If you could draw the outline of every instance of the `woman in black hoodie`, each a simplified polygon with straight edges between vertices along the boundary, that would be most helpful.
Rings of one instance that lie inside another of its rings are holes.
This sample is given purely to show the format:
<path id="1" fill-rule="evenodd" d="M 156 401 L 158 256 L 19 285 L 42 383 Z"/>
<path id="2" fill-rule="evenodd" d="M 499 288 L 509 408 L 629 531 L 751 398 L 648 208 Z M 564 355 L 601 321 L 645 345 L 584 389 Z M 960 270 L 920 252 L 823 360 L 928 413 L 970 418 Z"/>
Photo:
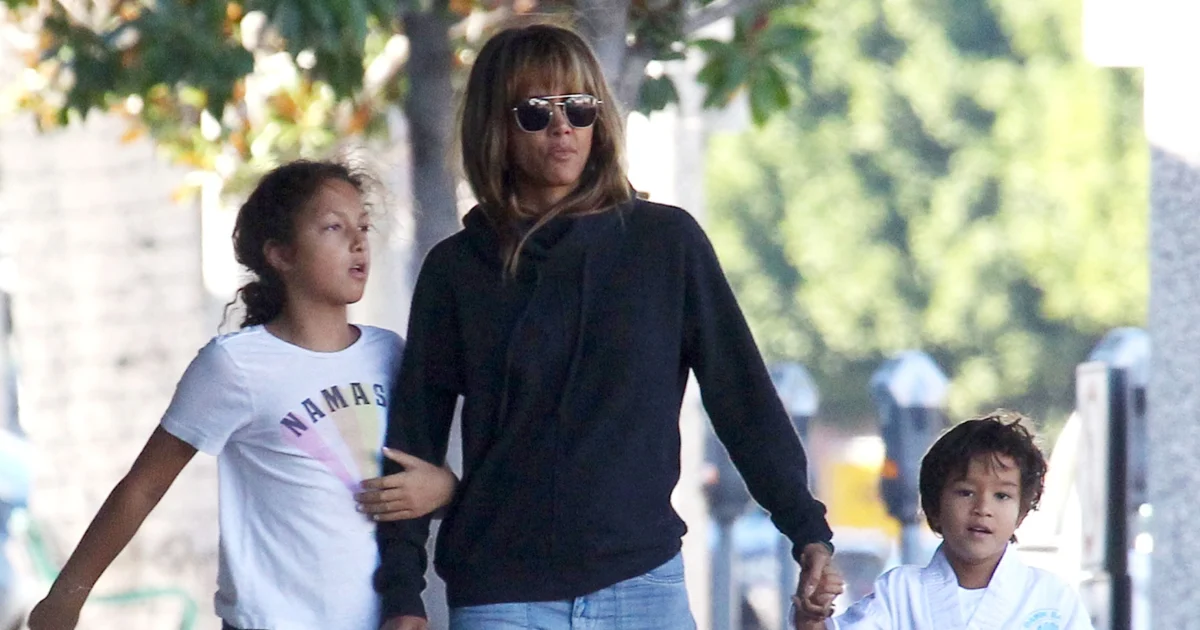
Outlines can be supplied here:
<path id="1" fill-rule="evenodd" d="M 440 530 L 435 553 L 437 570 L 446 581 L 453 630 L 489 628 L 693 629 L 679 555 L 685 527 L 669 502 L 680 473 L 679 411 L 690 369 L 696 375 L 708 415 L 753 495 L 792 542 L 802 569 L 798 616 L 825 614 L 835 589 L 819 584 L 832 552 L 824 508 L 807 490 L 806 458 L 706 236 L 688 212 L 636 199 L 623 172 L 623 120 L 591 49 L 569 29 L 541 24 L 499 31 L 481 50 L 469 76 L 460 131 L 465 172 L 479 203 L 464 219 L 465 229 L 435 246 L 425 260 L 415 287 L 405 354 L 391 405 L 387 444 L 432 462 L 443 463 L 456 402 L 462 396 L 463 477 Z M 383 598 L 385 629 L 420 627 L 404 620 L 422 616 L 428 518 L 379 525 L 381 564 L 375 582 Z"/>

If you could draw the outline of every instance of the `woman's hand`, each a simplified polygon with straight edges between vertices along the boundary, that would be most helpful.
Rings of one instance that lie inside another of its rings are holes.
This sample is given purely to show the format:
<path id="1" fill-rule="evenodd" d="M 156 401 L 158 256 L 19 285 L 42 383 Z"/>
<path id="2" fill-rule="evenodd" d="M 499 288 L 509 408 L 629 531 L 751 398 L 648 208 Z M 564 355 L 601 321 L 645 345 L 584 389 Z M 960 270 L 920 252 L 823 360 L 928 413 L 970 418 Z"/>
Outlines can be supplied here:
<path id="1" fill-rule="evenodd" d="M 825 620 L 834 614 L 832 603 L 834 599 L 844 591 L 845 585 L 844 580 L 836 566 L 829 564 L 825 568 L 819 582 L 810 598 L 810 602 L 825 608 L 825 613 L 820 616 L 806 615 L 800 612 L 803 608 L 803 603 L 798 597 L 794 597 L 793 603 L 796 611 L 795 627 L 799 630 L 825 630 L 826 626 Z"/>
<path id="2" fill-rule="evenodd" d="M 825 618 L 832 616 L 834 599 L 844 591 L 844 581 L 840 573 L 832 562 L 832 553 L 822 543 L 811 543 L 802 550 L 801 576 L 797 594 L 793 598 L 795 613 L 794 624 L 798 629 L 807 630 L 823 627 Z"/>
<path id="3" fill-rule="evenodd" d="M 400 451 L 384 448 L 383 455 L 403 467 L 402 472 L 367 480 L 362 483 L 363 492 L 356 495 L 359 510 L 375 521 L 383 522 L 412 519 L 424 516 L 448 504 L 453 497 L 458 481 L 457 477 L 447 468 L 439 467 Z"/>

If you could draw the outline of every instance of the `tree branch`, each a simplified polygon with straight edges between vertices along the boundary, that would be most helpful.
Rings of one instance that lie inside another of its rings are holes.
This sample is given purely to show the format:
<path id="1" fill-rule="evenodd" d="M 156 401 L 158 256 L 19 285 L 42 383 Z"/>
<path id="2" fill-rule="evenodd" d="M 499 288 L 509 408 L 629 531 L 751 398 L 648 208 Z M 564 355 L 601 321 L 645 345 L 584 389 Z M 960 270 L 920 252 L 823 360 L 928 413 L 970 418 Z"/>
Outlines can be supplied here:
<path id="1" fill-rule="evenodd" d="M 701 29 L 721 19 L 734 16 L 764 4 L 764 0 L 720 0 L 703 7 L 689 10 L 683 28 L 684 35 L 689 36 Z"/>
<path id="2" fill-rule="evenodd" d="M 514 15 L 510 0 L 496 8 L 482 13 L 476 12 L 460 21 L 450 28 L 450 35 L 451 39 L 465 38 L 472 41 L 480 39 L 481 35 L 512 17 Z"/>
<path id="3" fill-rule="evenodd" d="M 626 40 L 628 31 L 628 22 L 631 0 L 575 0 L 574 4 L 575 14 L 582 32 L 592 46 L 607 78 L 612 82 L 620 75 L 627 48 Z"/>
<path id="4" fill-rule="evenodd" d="M 622 66 L 613 87 L 622 106 L 631 111 L 638 107 L 638 97 L 640 88 L 645 75 L 646 67 L 653 56 L 649 50 L 642 46 L 636 45 L 628 49 L 622 62 Z"/>

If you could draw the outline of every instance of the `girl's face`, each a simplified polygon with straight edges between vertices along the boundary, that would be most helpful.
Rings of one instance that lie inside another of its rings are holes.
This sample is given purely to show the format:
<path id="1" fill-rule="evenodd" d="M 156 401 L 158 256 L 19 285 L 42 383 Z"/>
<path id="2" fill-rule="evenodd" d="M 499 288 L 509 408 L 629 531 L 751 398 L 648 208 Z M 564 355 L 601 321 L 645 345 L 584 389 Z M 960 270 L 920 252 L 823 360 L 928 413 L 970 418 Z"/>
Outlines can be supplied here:
<path id="1" fill-rule="evenodd" d="M 1021 473 L 1013 458 L 1000 454 L 985 454 L 971 459 L 965 477 L 950 482 L 943 488 L 940 501 L 940 514 L 936 522 L 945 540 L 944 551 L 950 564 L 961 577 L 967 569 L 985 569 L 989 576 L 1001 559 L 1014 532 L 1023 518 L 1021 511 Z"/>
<path id="2" fill-rule="evenodd" d="M 330 306 L 343 306 L 357 302 L 362 298 L 369 272 L 370 258 L 368 235 L 371 224 L 359 191 L 350 183 L 337 179 L 329 179 L 320 186 L 314 200 L 296 217 L 292 243 L 282 249 L 278 268 L 286 283 L 290 304 L 298 300 Z"/>
<path id="3" fill-rule="evenodd" d="M 544 210 L 569 194 L 577 185 L 590 156 L 594 124 L 574 127 L 568 119 L 567 108 L 571 108 L 576 123 L 588 122 L 586 114 L 579 116 L 581 106 L 586 109 L 587 98 L 565 99 L 560 97 L 576 94 L 553 86 L 535 85 L 518 94 L 519 98 L 515 106 L 526 108 L 536 105 L 544 109 L 547 102 L 552 113 L 548 125 L 544 129 L 529 131 L 523 129 L 516 112 L 510 112 L 508 118 L 508 137 L 509 159 L 515 173 L 517 194 L 522 204 L 531 210 Z M 526 121 L 528 127 L 539 126 Z"/>

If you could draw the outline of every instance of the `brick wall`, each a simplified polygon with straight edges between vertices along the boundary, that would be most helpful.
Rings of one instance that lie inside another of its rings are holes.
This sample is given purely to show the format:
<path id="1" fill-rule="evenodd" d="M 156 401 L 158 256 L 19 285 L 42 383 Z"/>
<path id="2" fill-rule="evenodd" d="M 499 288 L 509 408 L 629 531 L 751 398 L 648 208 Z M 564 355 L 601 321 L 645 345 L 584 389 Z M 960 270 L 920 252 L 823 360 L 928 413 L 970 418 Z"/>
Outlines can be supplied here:
<path id="1" fill-rule="evenodd" d="M 171 195 L 182 176 L 164 165 L 148 142 L 121 144 L 124 122 L 94 114 L 85 124 L 47 135 L 38 134 L 25 119 L 0 126 L 0 227 L 17 272 L 13 295 L 14 341 L 20 367 L 20 419 L 38 452 L 31 513 L 62 559 L 72 549 L 111 488 L 124 475 L 165 408 L 180 373 L 217 326 L 200 277 L 199 218 L 195 207 L 172 204 Z M 216 492 L 214 460 L 199 454 L 96 588 L 97 595 L 143 588 L 182 588 L 199 605 L 199 629 L 217 627 L 210 613 L 216 562 Z M 124 605 L 88 604 L 79 627 L 159 630 L 180 627 L 181 601 L 159 598 Z"/>

